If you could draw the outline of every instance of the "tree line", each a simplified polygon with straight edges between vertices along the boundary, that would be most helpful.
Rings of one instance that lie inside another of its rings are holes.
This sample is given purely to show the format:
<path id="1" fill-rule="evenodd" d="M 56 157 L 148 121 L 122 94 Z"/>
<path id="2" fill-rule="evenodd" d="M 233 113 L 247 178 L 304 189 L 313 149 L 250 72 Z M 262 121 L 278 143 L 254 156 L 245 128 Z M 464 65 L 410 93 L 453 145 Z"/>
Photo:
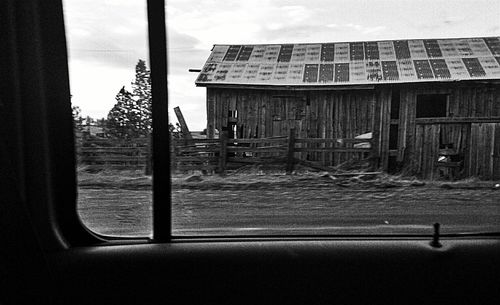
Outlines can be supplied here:
<path id="1" fill-rule="evenodd" d="M 102 128 L 103 132 L 106 137 L 123 139 L 130 139 L 144 137 L 148 137 L 152 129 L 152 111 L 151 88 L 151 81 L 150 70 L 148 69 L 144 60 L 139 59 L 135 69 L 135 79 L 131 84 L 133 92 L 129 92 L 124 86 L 120 89 L 115 97 L 116 102 L 105 118 L 97 120 L 90 117 L 81 117 L 81 109 L 77 106 L 72 106 L 75 130 L 78 132 L 86 131 L 86 126 L 94 126 Z"/>

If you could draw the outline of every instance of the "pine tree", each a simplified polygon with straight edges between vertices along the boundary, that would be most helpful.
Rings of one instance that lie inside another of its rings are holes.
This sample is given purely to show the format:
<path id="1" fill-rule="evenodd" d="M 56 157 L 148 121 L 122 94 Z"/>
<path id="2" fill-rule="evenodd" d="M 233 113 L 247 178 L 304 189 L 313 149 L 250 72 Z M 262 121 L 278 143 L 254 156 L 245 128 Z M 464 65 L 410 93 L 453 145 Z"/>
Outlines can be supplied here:
<path id="1" fill-rule="evenodd" d="M 148 136 L 151 131 L 152 124 L 151 99 L 151 78 L 150 73 L 146 66 L 146 62 L 140 59 L 135 68 L 135 80 L 132 84 L 132 93 L 128 92 L 123 86 L 115 97 L 116 103 L 108 113 L 107 128 L 107 133 L 112 136 L 120 138 L 134 138 Z"/>
<path id="2" fill-rule="evenodd" d="M 117 102 L 109 112 L 107 118 L 107 123 L 106 125 L 108 134 L 114 137 L 121 138 L 132 138 L 136 136 L 135 127 L 133 123 L 133 114 L 132 110 L 134 102 L 132 98 L 132 94 L 125 89 L 123 86 L 116 96 L 115 99 Z"/>
<path id="3" fill-rule="evenodd" d="M 151 130 L 152 126 L 152 114 L 151 91 L 151 81 L 150 72 L 147 68 L 144 60 L 139 60 L 136 66 L 136 73 L 135 80 L 132 84 L 134 98 L 136 103 L 136 108 L 138 112 L 138 119 L 137 126 L 140 132 L 140 134 L 145 136 L 149 134 Z"/>
<path id="4" fill-rule="evenodd" d="M 131 83 L 133 91 L 130 94 L 123 86 L 115 98 L 117 102 L 108 114 L 107 125 L 107 133 L 112 136 L 122 138 L 132 138 L 148 136 L 151 131 L 152 125 L 151 90 L 150 72 L 147 68 L 144 60 L 139 60 L 136 66 L 136 74 L 135 81 Z"/>

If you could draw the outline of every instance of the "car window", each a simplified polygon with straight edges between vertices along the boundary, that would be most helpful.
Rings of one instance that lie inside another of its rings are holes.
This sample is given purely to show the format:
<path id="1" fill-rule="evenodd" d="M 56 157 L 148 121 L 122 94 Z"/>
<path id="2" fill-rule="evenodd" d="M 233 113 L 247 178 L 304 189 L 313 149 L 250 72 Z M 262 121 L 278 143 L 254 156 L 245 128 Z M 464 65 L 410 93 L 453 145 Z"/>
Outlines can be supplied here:
<path id="1" fill-rule="evenodd" d="M 232 1 L 228 4 L 215 1 L 168 1 L 167 6 L 168 69 L 172 228 L 173 236 L 330 235 L 431 234 L 433 223 L 440 223 L 442 233 L 497 232 L 500 215 L 497 203 L 500 199 L 500 45 L 499 3 L 492 1 L 355 1 Z M 152 177 L 150 64 L 147 56 L 145 3 L 107 1 L 95 11 L 91 0 L 77 4 L 67 0 L 65 8 L 77 145 L 80 217 L 89 228 L 104 235 L 151 235 Z"/>

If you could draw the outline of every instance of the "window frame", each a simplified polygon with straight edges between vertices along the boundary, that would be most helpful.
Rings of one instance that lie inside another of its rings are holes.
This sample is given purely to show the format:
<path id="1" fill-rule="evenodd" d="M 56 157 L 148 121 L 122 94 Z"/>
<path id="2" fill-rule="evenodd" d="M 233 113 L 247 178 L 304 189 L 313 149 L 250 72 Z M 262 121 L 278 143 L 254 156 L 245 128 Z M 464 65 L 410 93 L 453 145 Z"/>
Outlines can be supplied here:
<path id="1" fill-rule="evenodd" d="M 171 187 L 168 126 L 167 40 L 165 12 L 165 0 L 147 0 L 148 30 L 151 77 L 153 120 L 153 229 L 153 237 L 128 237 L 103 235 L 92 231 L 83 224 L 77 213 L 76 190 L 76 183 L 72 186 L 76 195 L 70 199 L 75 203 L 69 206 L 65 200 L 57 201 L 52 211 L 56 216 L 57 224 L 55 233 L 66 241 L 66 245 L 124 244 L 135 243 L 164 243 L 194 241 L 206 242 L 211 241 L 249 241 L 266 240 L 270 241 L 287 240 L 431 240 L 433 235 L 432 227 L 429 223 L 429 234 L 406 234 L 388 235 L 384 234 L 332 235 L 253 235 L 212 236 L 208 235 L 198 236 L 172 236 L 172 216 Z M 59 181 L 69 176 L 75 177 L 74 140 L 71 128 L 71 134 L 69 139 L 65 130 L 67 142 L 63 145 L 66 153 L 71 152 L 74 157 L 70 160 L 56 160 L 60 167 L 66 168 L 65 174 L 53 178 Z M 499 236 L 500 232 L 480 232 L 478 233 L 462 233 L 442 234 L 441 237 L 460 238 L 472 236 L 490 238 Z M 72 118 L 69 98 L 61 102 L 59 106 L 66 102 L 59 110 L 53 107 L 51 115 L 63 117 L 67 120 Z M 64 58 L 59 58 L 59 63 L 65 63 L 62 68 L 67 75 L 67 53 Z M 62 30 L 62 42 L 66 48 L 63 25 Z M 65 90 L 69 93 L 69 85 L 64 83 Z M 154 156 L 169 156 L 166 158 L 154 158 Z"/>
<path id="2" fill-rule="evenodd" d="M 8 0 L 0 3 L 0 24 L 0 37 L 6 38 L 0 48 L 4 66 L 0 69 L 1 107 L 9 111 L 0 112 L 0 132 L 7 145 L 0 146 L 2 170 L 8 169 L 9 175 L 0 175 L 2 193 L 0 205 L 7 214 L 1 214 L 3 231 L 0 235 L 0 266 L 3 288 L 0 303 L 19 304 L 126 304 L 135 302 L 155 304 L 172 300 L 184 304 L 285 303 L 343 304 L 392 303 L 431 304 L 438 302 L 461 304 L 493 304 L 500 296 L 496 282 L 500 269 L 500 244 L 498 235 L 445 239 L 441 248 L 432 248 L 427 240 L 412 240 L 408 238 L 346 238 L 338 241 L 321 238 L 310 240 L 276 237 L 269 240 L 259 237 L 240 239 L 227 238 L 221 239 L 199 238 L 188 242 L 176 240 L 147 244 L 147 239 L 109 241 L 87 230 L 79 219 L 76 209 L 76 184 L 73 134 L 63 17 L 61 1 L 28 0 L 24 1 Z"/>

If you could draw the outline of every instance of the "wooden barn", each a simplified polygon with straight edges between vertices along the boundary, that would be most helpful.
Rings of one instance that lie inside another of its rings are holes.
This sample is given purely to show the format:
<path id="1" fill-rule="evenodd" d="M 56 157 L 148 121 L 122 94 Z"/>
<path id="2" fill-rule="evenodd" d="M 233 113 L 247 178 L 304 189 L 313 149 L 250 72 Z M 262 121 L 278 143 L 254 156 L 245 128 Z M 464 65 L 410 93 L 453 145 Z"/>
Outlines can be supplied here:
<path id="1" fill-rule="evenodd" d="M 500 37 L 480 38 L 405 40 L 308 44 L 232 45 L 215 45 L 195 84 L 207 88 L 207 131 L 209 138 L 213 138 L 216 130 L 228 130 L 231 138 L 258 138 L 287 135 L 292 127 L 299 138 L 353 138 L 363 135 L 371 138 L 371 153 L 376 166 L 383 170 L 434 179 L 445 173 L 458 177 L 478 176 L 484 179 L 500 179 Z M 324 161 L 334 166 L 346 158 L 331 153 Z"/>

